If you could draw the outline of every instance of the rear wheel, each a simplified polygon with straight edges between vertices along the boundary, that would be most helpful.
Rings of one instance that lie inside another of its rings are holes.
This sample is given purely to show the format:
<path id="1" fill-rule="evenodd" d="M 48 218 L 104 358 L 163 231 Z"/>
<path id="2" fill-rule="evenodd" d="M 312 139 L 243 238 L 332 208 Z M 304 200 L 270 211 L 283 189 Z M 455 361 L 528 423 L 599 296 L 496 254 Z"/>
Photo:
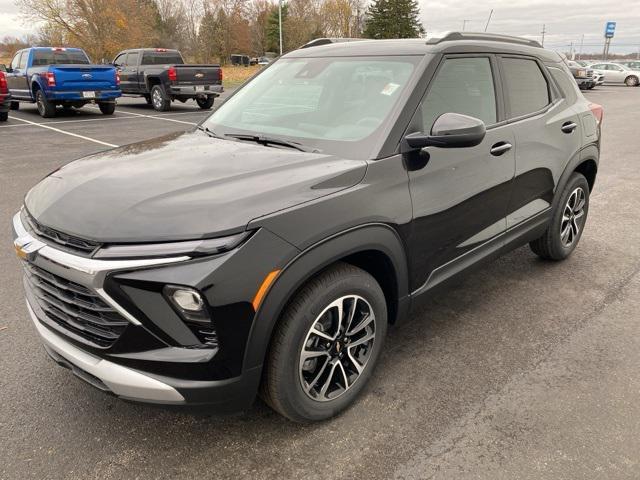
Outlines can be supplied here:
<path id="1" fill-rule="evenodd" d="M 42 90 L 36 90 L 36 104 L 39 114 L 44 118 L 50 118 L 56 116 L 56 109 L 55 104 L 47 100 Z"/>
<path id="2" fill-rule="evenodd" d="M 105 115 L 112 115 L 115 111 L 116 107 L 116 103 L 114 102 L 103 102 L 98 104 L 100 111 Z"/>
<path id="3" fill-rule="evenodd" d="M 196 98 L 196 102 L 201 109 L 205 109 L 205 110 L 209 109 L 213 106 L 214 102 L 214 96 L 208 96 L 204 98 Z"/>
<path id="4" fill-rule="evenodd" d="M 11 101 L 10 104 L 10 109 L 13 110 L 19 110 L 20 104 L 18 101 Z"/>
<path id="5" fill-rule="evenodd" d="M 7 121 L 8 119 L 8 112 L 0 112 L 0 121 Z"/>
<path id="6" fill-rule="evenodd" d="M 293 421 L 302 422 L 318 421 L 332 417 L 348 407 L 362 390 L 371 376 L 381 352 L 387 328 L 387 312 L 384 294 L 375 279 L 365 271 L 347 264 L 338 264 L 320 274 L 305 285 L 289 304 L 275 329 L 265 367 L 261 395 L 272 408 Z"/>
<path id="7" fill-rule="evenodd" d="M 625 84 L 628 86 L 638 86 L 639 82 L 639 80 L 637 76 L 631 75 L 625 79 Z"/>
<path id="8" fill-rule="evenodd" d="M 170 99 L 166 98 L 164 90 L 160 85 L 156 85 L 152 87 L 151 94 L 151 101 L 153 108 L 157 111 L 165 111 L 169 110 L 170 106 Z"/>
<path id="9" fill-rule="evenodd" d="M 574 172 L 570 178 L 562 193 L 557 207 L 553 214 L 551 221 L 545 233 L 539 238 L 531 242 L 530 246 L 533 252 L 542 258 L 550 260 L 562 260 L 568 257 L 575 249 L 580 239 L 586 223 L 589 205 L 589 186 L 587 180 L 582 174 Z"/>

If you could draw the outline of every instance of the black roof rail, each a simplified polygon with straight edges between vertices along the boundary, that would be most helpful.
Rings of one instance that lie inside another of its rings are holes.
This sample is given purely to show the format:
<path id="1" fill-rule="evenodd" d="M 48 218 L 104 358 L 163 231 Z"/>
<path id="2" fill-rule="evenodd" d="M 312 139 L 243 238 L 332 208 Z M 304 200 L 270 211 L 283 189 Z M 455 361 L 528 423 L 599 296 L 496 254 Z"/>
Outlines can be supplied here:
<path id="1" fill-rule="evenodd" d="M 428 39 L 426 43 L 430 45 L 438 44 L 445 41 L 468 40 L 493 41 L 511 43 L 525 45 L 533 47 L 543 48 L 541 44 L 537 41 L 515 36 L 480 32 L 447 32 L 441 37 Z"/>
<path id="2" fill-rule="evenodd" d="M 357 41 L 368 40 L 361 38 L 318 38 L 312 40 L 305 44 L 300 47 L 300 49 L 307 48 L 324 45 L 335 43 L 339 43 Z"/>

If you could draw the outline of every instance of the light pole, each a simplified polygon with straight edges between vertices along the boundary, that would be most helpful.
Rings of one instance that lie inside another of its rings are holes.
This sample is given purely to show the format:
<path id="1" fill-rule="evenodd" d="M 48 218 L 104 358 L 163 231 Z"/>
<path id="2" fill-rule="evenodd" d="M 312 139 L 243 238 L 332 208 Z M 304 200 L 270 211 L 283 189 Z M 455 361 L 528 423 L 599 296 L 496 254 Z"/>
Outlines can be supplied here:
<path id="1" fill-rule="evenodd" d="M 279 0 L 279 44 L 280 56 L 282 56 L 283 52 L 283 43 L 282 22 L 282 0 Z"/>

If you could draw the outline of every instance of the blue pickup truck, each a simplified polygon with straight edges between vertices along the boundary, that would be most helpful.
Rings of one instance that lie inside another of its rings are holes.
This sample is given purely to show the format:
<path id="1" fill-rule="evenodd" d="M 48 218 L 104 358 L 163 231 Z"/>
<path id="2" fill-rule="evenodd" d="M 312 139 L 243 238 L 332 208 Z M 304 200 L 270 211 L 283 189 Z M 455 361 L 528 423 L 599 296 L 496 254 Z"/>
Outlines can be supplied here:
<path id="1" fill-rule="evenodd" d="M 17 51 L 9 67 L 4 67 L 11 96 L 11 109 L 19 109 L 19 102 L 35 103 L 41 116 L 46 118 L 56 116 L 56 106 L 60 105 L 66 110 L 79 108 L 88 103 L 96 103 L 104 115 L 114 114 L 116 98 L 121 96 L 119 75 L 114 67 L 109 65 L 92 65 L 84 50 L 76 48 L 33 47 Z"/>

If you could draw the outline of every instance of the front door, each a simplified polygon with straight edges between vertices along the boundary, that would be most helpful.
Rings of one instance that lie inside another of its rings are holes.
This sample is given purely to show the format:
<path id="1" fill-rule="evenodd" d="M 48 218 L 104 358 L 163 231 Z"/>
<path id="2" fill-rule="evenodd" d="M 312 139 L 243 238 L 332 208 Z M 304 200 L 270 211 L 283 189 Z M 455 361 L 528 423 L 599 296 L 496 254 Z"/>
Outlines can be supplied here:
<path id="1" fill-rule="evenodd" d="M 424 132 L 430 132 L 434 122 L 441 114 L 449 112 L 465 114 L 483 120 L 487 128 L 486 136 L 480 144 L 474 147 L 448 149 L 433 147 L 424 148 L 420 156 L 427 161 L 416 168 L 409 167 L 410 189 L 413 206 L 413 222 L 410 240 L 411 280 L 413 293 L 420 294 L 465 268 L 470 260 L 487 249 L 498 246 L 506 229 L 506 216 L 515 168 L 515 140 L 510 127 L 502 123 L 502 100 L 500 96 L 496 58 L 491 55 L 457 55 L 443 58 L 424 98 L 418 108 L 412 125 L 422 124 Z"/>

